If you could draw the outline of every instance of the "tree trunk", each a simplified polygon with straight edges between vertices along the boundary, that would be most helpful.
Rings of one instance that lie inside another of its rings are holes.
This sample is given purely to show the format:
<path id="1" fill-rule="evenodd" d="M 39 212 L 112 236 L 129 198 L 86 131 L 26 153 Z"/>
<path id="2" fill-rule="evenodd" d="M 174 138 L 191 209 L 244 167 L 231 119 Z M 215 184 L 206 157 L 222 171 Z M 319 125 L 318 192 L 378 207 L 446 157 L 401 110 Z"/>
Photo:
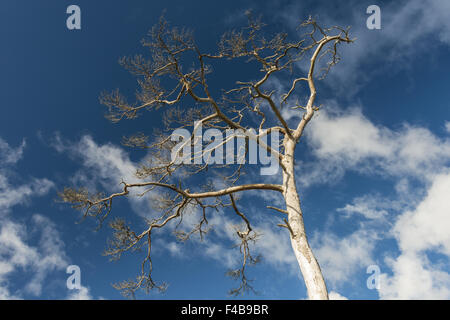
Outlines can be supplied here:
<path id="1" fill-rule="evenodd" d="M 301 270 L 306 286 L 308 294 L 308 298 L 312 300 L 328 300 L 328 294 L 325 282 L 319 265 L 309 245 L 305 231 L 302 213 L 298 193 L 296 188 L 294 170 L 294 158 L 295 142 L 291 140 L 285 141 L 285 157 L 283 161 L 284 166 L 283 175 L 284 196 L 286 204 L 286 209 L 288 213 L 288 219 L 290 230 L 290 234 L 291 244 Z"/>

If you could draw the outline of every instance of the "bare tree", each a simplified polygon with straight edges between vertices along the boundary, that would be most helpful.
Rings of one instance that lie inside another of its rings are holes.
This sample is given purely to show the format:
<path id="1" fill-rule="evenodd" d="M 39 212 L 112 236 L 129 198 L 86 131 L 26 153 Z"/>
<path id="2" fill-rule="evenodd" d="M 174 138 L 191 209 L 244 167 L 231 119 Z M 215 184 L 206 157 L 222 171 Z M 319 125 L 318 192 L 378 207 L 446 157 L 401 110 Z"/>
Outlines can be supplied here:
<path id="1" fill-rule="evenodd" d="M 232 210 L 243 222 L 242 227 L 235 229 L 243 259 L 241 268 L 227 272 L 241 284 L 230 292 L 236 294 L 252 289 L 245 273 L 246 267 L 259 261 L 259 257 L 251 254 L 250 246 L 259 236 L 252 227 L 250 221 L 238 206 L 238 194 L 250 190 L 265 190 L 277 193 L 284 199 L 285 208 L 267 206 L 272 212 L 282 215 L 282 223 L 278 224 L 289 232 L 292 247 L 301 270 L 310 299 L 328 299 L 327 288 L 320 268 L 307 240 L 299 197 L 296 186 L 294 164 L 296 147 L 308 123 L 318 109 L 316 104 L 315 68 L 320 64 L 324 67 L 319 75 L 323 77 L 339 59 L 337 48 L 340 43 L 350 43 L 349 28 L 321 28 L 312 17 L 299 25 L 299 31 L 304 33 L 299 41 L 292 41 L 286 33 L 278 33 L 266 39 L 261 21 L 248 14 L 248 25 L 240 30 L 224 34 L 219 43 L 217 53 L 203 53 L 197 46 L 190 31 L 172 27 L 162 18 L 141 43 L 151 52 L 149 60 L 140 55 L 120 59 L 120 64 L 138 77 L 139 89 L 135 103 L 130 103 L 117 91 L 100 95 L 101 102 L 108 107 L 107 117 L 114 122 L 137 117 L 142 109 L 155 111 L 165 107 L 163 119 L 165 130 L 155 133 L 152 139 L 141 133 L 124 139 L 124 145 L 148 149 L 151 156 L 146 164 L 136 170 L 136 176 L 143 181 L 135 184 L 122 181 L 123 191 L 113 194 L 91 193 L 85 188 L 66 188 L 60 194 L 62 200 L 83 211 L 84 217 L 93 216 L 103 222 L 107 217 L 116 198 L 132 195 L 143 197 L 150 193 L 154 209 L 160 212 L 158 218 L 146 222 L 142 231 L 136 233 L 121 219 L 117 218 L 108 224 L 115 230 L 105 254 L 117 259 L 126 251 L 145 247 L 147 252 L 137 279 L 119 283 L 114 286 L 132 297 L 138 288 L 165 290 L 165 284 L 156 283 L 152 277 L 152 232 L 176 222 L 175 233 L 179 240 L 187 240 L 194 234 L 204 235 L 207 231 L 208 215 L 217 210 Z M 282 184 L 259 182 L 241 184 L 243 172 L 247 167 L 242 162 L 235 165 L 194 161 L 204 158 L 207 151 L 211 155 L 218 147 L 193 153 L 187 158 L 180 148 L 174 151 L 175 143 L 171 130 L 192 127 L 194 132 L 183 146 L 196 146 L 195 131 L 199 125 L 206 128 L 214 128 L 222 132 L 231 129 L 246 135 L 245 154 L 249 153 L 249 140 L 253 140 L 278 162 L 282 178 Z M 260 68 L 261 75 L 254 81 L 238 81 L 228 90 L 211 89 L 208 76 L 212 71 L 212 65 L 227 60 L 247 62 Z M 202 218 L 189 232 L 178 228 L 185 214 L 198 209 Z M 198 179 L 212 174 L 212 170 L 221 173 L 225 187 L 219 189 L 210 182 L 198 187 Z M 289 90 L 283 94 L 270 89 L 275 75 L 290 79 Z M 283 108 L 292 108 L 301 116 L 295 127 L 290 127 L 282 112 Z M 307 102 L 302 106 L 292 98 L 303 82 Z M 282 136 L 278 145 L 268 145 L 264 139 L 278 131 Z M 181 108 L 180 103 L 186 101 L 195 104 L 190 108 Z M 257 135 L 250 130 L 252 123 L 260 130 Z M 301 78 L 294 75 L 300 70 L 306 70 Z M 303 60 L 303 69 L 298 67 Z M 129 193 L 137 189 L 140 193 Z"/>

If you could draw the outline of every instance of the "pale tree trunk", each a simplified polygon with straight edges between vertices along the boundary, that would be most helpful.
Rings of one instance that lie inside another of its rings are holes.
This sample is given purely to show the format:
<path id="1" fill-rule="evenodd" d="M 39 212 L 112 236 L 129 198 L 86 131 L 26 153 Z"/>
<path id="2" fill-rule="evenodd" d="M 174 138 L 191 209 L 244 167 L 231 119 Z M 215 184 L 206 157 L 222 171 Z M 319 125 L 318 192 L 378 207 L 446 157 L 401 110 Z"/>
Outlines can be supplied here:
<path id="1" fill-rule="evenodd" d="M 288 219 L 290 230 L 290 234 L 291 244 L 303 276 L 307 290 L 309 299 L 320 300 L 328 300 L 328 294 L 325 282 L 319 265 L 309 245 L 305 231 L 302 213 L 298 193 L 296 188 L 294 170 L 294 158 L 295 142 L 289 139 L 285 143 L 285 157 L 283 161 L 284 166 L 283 175 L 284 196 L 286 204 L 286 209 L 288 213 Z"/>

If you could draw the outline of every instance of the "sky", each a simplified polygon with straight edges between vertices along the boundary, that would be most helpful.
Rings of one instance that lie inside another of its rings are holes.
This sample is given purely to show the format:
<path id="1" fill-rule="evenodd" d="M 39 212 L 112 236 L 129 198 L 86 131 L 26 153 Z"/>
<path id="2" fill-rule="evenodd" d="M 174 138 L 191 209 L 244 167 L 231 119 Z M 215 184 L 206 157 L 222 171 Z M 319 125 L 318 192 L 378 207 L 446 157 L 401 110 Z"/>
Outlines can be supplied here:
<path id="1" fill-rule="evenodd" d="M 298 35 L 297 26 L 311 14 L 323 25 L 349 26 L 355 42 L 339 48 L 342 59 L 318 85 L 318 103 L 324 105 L 309 124 L 297 150 L 296 174 L 308 238 L 321 266 L 332 299 L 450 299 L 450 293 L 450 85 L 450 2 L 443 0 L 375 1 L 194 1 L 95 1 L 5 0 L 0 7 L 0 109 L 0 299 L 125 299 L 111 284 L 137 276 L 143 252 L 127 253 L 116 263 L 101 255 L 112 232 L 106 224 L 98 231 L 95 220 L 87 219 L 80 223 L 80 213 L 58 201 L 57 192 L 68 186 L 84 185 L 110 193 L 120 190 L 121 178 L 132 182 L 134 169 L 145 159 L 146 152 L 121 145 L 122 137 L 141 131 L 151 132 L 161 127 L 161 113 L 146 113 L 137 119 L 114 124 L 104 118 L 105 110 L 98 98 L 102 91 L 118 88 L 132 96 L 136 88 L 136 79 L 116 63 L 120 57 L 146 52 L 139 43 L 163 13 L 170 24 L 193 29 L 196 41 L 206 50 L 213 50 L 223 32 L 245 25 L 245 11 L 250 10 L 262 16 L 269 32 L 287 32 Z M 137 299 L 233 299 L 226 292 L 236 284 L 224 275 L 227 269 L 239 264 L 240 253 L 234 248 L 233 219 L 224 212 L 211 213 L 209 221 L 215 230 L 202 241 L 196 238 L 181 244 L 168 232 L 156 233 L 154 243 L 154 278 L 169 283 L 167 292 L 137 292 Z M 253 249 L 262 255 L 262 262 L 248 271 L 257 292 L 237 297 L 241 299 L 305 299 L 307 294 L 285 229 L 277 227 L 276 215 L 264 209 L 265 205 L 280 204 L 280 199 L 264 192 L 252 192 L 241 200 L 262 236 Z M 125 217 L 138 229 L 151 214 L 147 202 L 128 198 L 117 202 L 111 215 Z M 237 73 L 254 77 L 250 67 L 228 65 L 217 70 L 216 86 L 222 86 Z M 66 7 L 74 4 L 81 8 L 81 30 L 68 30 Z M 381 29 L 368 29 L 366 8 L 375 3 L 381 10 Z M 80 267 L 81 285 L 79 289 L 68 289 L 66 268 L 71 265 Z M 286 109 L 283 114 L 292 125 L 302 114 Z M 287 88 L 285 79 L 275 79 L 273 84 L 277 94 Z M 375 267 L 379 272 L 377 289 L 367 285 Z M 302 66 L 293 71 L 302 73 Z"/>

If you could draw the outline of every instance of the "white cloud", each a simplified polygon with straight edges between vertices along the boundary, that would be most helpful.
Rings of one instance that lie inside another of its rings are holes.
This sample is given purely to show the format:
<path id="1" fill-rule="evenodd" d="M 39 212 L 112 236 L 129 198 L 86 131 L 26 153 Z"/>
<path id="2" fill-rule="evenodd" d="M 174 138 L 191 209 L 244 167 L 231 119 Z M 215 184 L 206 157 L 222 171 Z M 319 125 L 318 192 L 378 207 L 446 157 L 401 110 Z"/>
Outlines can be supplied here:
<path id="1" fill-rule="evenodd" d="M 128 182 L 136 180 L 134 173 L 138 164 L 131 161 L 128 154 L 121 148 L 112 144 L 99 145 L 89 136 L 84 136 L 79 142 L 71 145 L 58 138 L 54 148 L 60 152 L 68 151 L 73 156 L 82 160 L 83 166 L 77 177 L 84 177 L 80 183 L 91 181 L 91 183 L 99 182 L 106 190 L 115 191 L 120 187 L 119 182 L 123 179 Z M 230 245 L 237 242 L 237 237 L 234 227 L 236 221 L 225 214 L 215 212 L 208 218 L 209 226 L 214 226 L 214 237 L 208 237 L 206 241 L 196 244 L 203 247 L 201 253 L 221 262 L 228 268 L 238 265 L 240 257 L 239 249 L 232 249 Z M 288 264 L 292 265 L 296 263 L 294 257 L 291 253 L 289 238 L 284 230 L 274 231 L 265 223 L 252 225 L 263 235 L 254 248 L 256 254 L 261 253 L 268 257 L 265 261 L 273 265 L 284 266 Z M 200 219 L 200 212 L 193 211 L 185 214 L 179 229 L 189 231 Z M 144 198 L 129 197 L 130 203 L 137 214 L 145 216 L 149 210 Z M 156 242 L 159 247 L 169 251 L 174 256 L 183 257 L 180 245 L 174 242 L 165 240 Z M 264 193 L 265 199 L 270 199 L 271 194 Z M 216 186 L 221 180 L 213 182 Z M 156 194 L 154 189 L 149 195 Z M 172 223 L 168 228 L 174 228 Z"/>
<path id="2" fill-rule="evenodd" d="M 450 45 L 450 6 L 448 1 L 444 0 L 422 1 L 416 0 L 393 2 L 381 6 L 382 16 L 382 29 L 375 31 L 367 29 L 360 13 L 354 11 L 354 22 L 353 34 L 357 39 L 353 45 L 343 49 L 343 62 L 333 75 L 333 79 L 338 79 L 337 83 L 344 83 L 348 90 L 350 82 L 360 87 L 372 76 L 364 72 L 361 66 L 367 63 L 378 63 L 379 67 L 373 74 L 381 72 L 391 73 L 401 69 L 410 69 L 412 58 L 418 54 L 426 54 L 430 57 L 430 49 L 440 44 Z"/>
<path id="3" fill-rule="evenodd" d="M 397 241 L 400 252 L 396 258 L 393 253 L 387 252 L 385 260 L 386 264 L 393 272 L 381 274 L 381 285 L 379 293 L 381 299 L 448 299 L 450 295 L 450 274 L 446 264 L 438 261 L 430 261 L 428 254 L 439 255 L 445 260 L 450 258 L 450 238 L 448 230 L 450 230 L 450 206 L 447 200 L 450 193 L 450 174 L 443 167 L 440 174 L 436 174 L 430 177 L 431 181 L 424 198 L 412 199 L 420 195 L 416 192 L 409 194 L 410 188 L 404 186 L 404 180 L 400 181 L 396 200 L 369 195 L 355 198 L 352 203 L 338 210 L 343 211 L 350 215 L 357 213 L 370 220 L 384 223 L 378 224 L 363 224 L 361 228 L 348 237 L 340 238 L 334 235 L 326 234 L 321 238 L 315 251 L 324 270 L 324 274 L 334 285 L 342 283 L 350 278 L 358 268 L 366 266 L 374 259 L 373 254 L 374 246 L 378 240 L 393 237 Z M 365 229 L 378 233 L 377 238 L 364 236 Z M 394 218 L 394 213 L 400 213 L 393 224 L 389 222 Z M 316 244 L 319 235 L 316 234 L 312 244 Z"/>
<path id="4" fill-rule="evenodd" d="M 360 269 L 369 266 L 373 260 L 372 255 L 377 238 L 374 233 L 363 229 L 361 229 L 347 236 L 339 237 L 332 233 L 321 232 L 321 233 L 315 233 L 312 239 L 312 244 L 313 250 L 319 262 L 325 278 L 334 286 L 336 286 L 353 279 L 354 273 Z"/>
<path id="5" fill-rule="evenodd" d="M 347 204 L 343 207 L 336 210 L 339 212 L 344 212 L 347 218 L 351 217 L 355 214 L 359 214 L 368 219 L 382 219 L 386 217 L 390 208 L 391 203 L 387 203 L 381 196 L 377 195 L 366 195 L 359 197 L 355 198 L 351 204 Z M 388 207 L 384 205 L 389 204 Z"/>
<path id="6" fill-rule="evenodd" d="M 407 1 L 404 4 L 392 6 L 390 11 L 385 19 L 386 33 L 389 33 L 393 41 L 405 46 L 411 46 L 416 45 L 417 40 L 426 40 L 425 38 L 437 34 L 439 38 L 443 43 L 450 44 L 450 5 L 448 1 L 442 0 L 434 0 L 427 3 L 417 0 Z M 415 28 L 412 26 L 421 26 Z"/>
<path id="7" fill-rule="evenodd" d="M 332 112 L 322 111 L 311 122 L 306 135 L 306 139 L 313 155 L 319 160 L 309 163 L 302 163 L 299 167 L 299 178 L 301 183 L 306 186 L 316 183 L 334 182 L 341 178 L 346 170 L 354 170 L 366 174 L 385 175 L 399 179 L 407 177 L 414 177 L 427 181 L 433 177 L 439 170 L 450 162 L 450 140 L 446 138 L 440 138 L 426 128 L 403 125 L 399 130 L 393 130 L 383 126 L 374 124 L 363 115 L 358 107 L 353 109 L 343 110 L 336 109 Z"/>
<path id="8" fill-rule="evenodd" d="M 391 141 L 391 135 L 389 131 L 378 128 L 362 115 L 361 110 L 356 108 L 343 113 L 334 115 L 326 112 L 320 112 L 316 118 L 310 123 L 311 128 L 308 133 L 308 142 L 314 147 L 314 152 L 319 158 L 336 157 L 343 157 L 343 160 L 349 163 L 356 163 L 360 161 L 364 158 L 373 157 L 386 157 L 392 153 L 393 146 Z"/>
<path id="9" fill-rule="evenodd" d="M 23 225 L 12 221 L 8 219 L 1 219 L 0 236 L 0 288 L 1 296 L 6 299 L 16 296 L 10 293 L 8 285 L 8 277 L 19 271 L 32 275 L 24 290 L 28 293 L 37 296 L 41 294 L 43 283 L 50 273 L 56 270 L 63 270 L 67 264 L 67 259 L 60 236 L 53 223 L 46 217 L 39 215 L 33 215 L 32 220 L 35 230 L 31 230 Z M 28 243 L 30 235 L 36 232 L 40 235 L 40 242 L 36 245 L 31 245 Z"/>
<path id="10" fill-rule="evenodd" d="M 392 217 L 391 212 L 403 212 L 391 233 L 398 242 L 401 253 L 397 258 L 389 257 L 386 261 L 388 266 L 392 268 L 393 275 L 382 274 L 382 286 L 379 292 L 381 298 L 448 297 L 448 273 L 439 266 L 434 266 L 425 255 L 428 250 L 448 255 L 449 246 L 447 233 L 449 229 L 443 212 L 448 212 L 443 194 L 448 194 L 448 184 L 444 172 L 450 161 L 450 140 L 446 137 L 439 137 L 426 128 L 404 124 L 399 130 L 375 124 L 365 117 L 359 108 L 341 110 L 337 108 L 332 112 L 321 111 L 308 128 L 306 140 L 316 160 L 298 165 L 299 178 L 302 186 L 339 180 L 349 169 L 368 175 L 377 175 L 394 180 L 394 187 L 399 199 L 383 199 L 382 195 L 360 195 L 338 210 L 350 216 L 357 214 L 369 220 L 389 222 Z M 374 247 L 380 238 L 376 233 L 381 230 L 384 236 L 392 224 L 386 223 L 383 227 L 366 225 L 347 236 L 339 237 L 332 233 L 315 234 L 312 243 L 327 280 L 334 286 L 353 280 L 354 274 L 374 262 Z M 71 151 L 83 160 L 84 167 L 102 181 L 102 185 L 110 188 L 123 177 L 131 178 L 136 165 L 122 149 L 111 144 L 99 145 L 89 137 L 85 137 Z M 230 249 L 230 244 L 237 240 L 232 226 L 236 222 L 225 215 L 216 214 L 209 219 L 211 225 L 215 225 L 215 237 L 202 243 L 202 253 L 230 267 L 238 265 L 240 257 L 238 250 Z M 267 257 L 266 262 L 274 266 L 292 266 L 292 270 L 298 270 L 287 233 L 277 232 L 264 221 L 255 221 L 254 228 L 263 232 L 263 236 L 254 248 L 256 253 L 261 253 Z M 411 189 L 410 178 L 417 179 L 430 189 L 428 197 L 434 200 L 418 202 L 420 191 Z M 164 247 L 176 256 L 182 256 L 180 248 L 176 243 L 169 243 Z M 185 222 L 193 223 L 199 217 L 194 214 L 186 216 Z M 419 284 L 413 280 L 414 276 L 420 279 Z"/>
<path id="11" fill-rule="evenodd" d="M 2 279 L 0 279 L 0 300 L 20 300 L 20 297 L 15 295 L 12 295 L 9 291 Z"/>
<path id="12" fill-rule="evenodd" d="M 10 180 L 10 176 L 16 176 L 10 173 L 11 167 L 19 161 L 22 157 L 25 146 L 25 139 L 19 147 L 15 148 L 10 147 L 9 144 L 0 137 L 0 217 L 8 213 L 9 209 L 18 204 L 26 204 L 32 196 L 41 196 L 47 194 L 54 185 L 53 182 L 45 178 L 39 179 L 35 178 L 31 178 L 29 182 L 18 186 L 11 184 Z"/>
<path id="13" fill-rule="evenodd" d="M 221 211 L 212 213 L 208 218 L 208 228 L 212 229 L 205 237 L 203 241 L 200 241 L 199 237 L 192 238 L 201 249 L 196 251 L 207 257 L 219 262 L 227 268 L 236 268 L 241 262 L 242 256 L 237 248 L 232 247 L 240 242 L 235 229 L 245 230 L 245 226 L 240 219 L 236 219 L 232 209 Z M 274 219 L 265 218 L 260 216 L 253 219 L 247 211 L 253 230 L 260 235 L 259 239 L 254 243 L 250 243 L 251 252 L 253 256 L 261 255 L 264 263 L 284 271 L 297 275 L 298 273 L 298 265 L 291 247 L 288 231 L 283 228 L 277 227 Z M 183 222 L 179 225 L 179 229 L 188 232 L 200 219 L 200 212 L 193 212 L 183 217 Z M 179 246 L 171 242 L 162 240 L 156 243 L 176 256 L 181 257 L 187 253 L 181 253 Z"/>
<path id="14" fill-rule="evenodd" d="M 365 174 L 392 178 L 396 194 L 392 194 L 388 197 L 377 193 L 358 196 L 337 211 L 345 213 L 347 218 L 357 214 L 371 223 L 361 224 L 359 229 L 349 236 L 340 238 L 333 234 L 315 235 L 313 242 L 318 259 L 324 270 L 325 277 L 335 285 L 348 281 L 358 269 L 367 266 L 373 259 L 374 248 L 381 235 L 392 237 L 397 241 L 400 252 L 396 258 L 391 252 L 386 253 L 386 265 L 392 269 L 392 274 L 384 273 L 381 278 L 380 299 L 448 299 L 450 290 L 450 271 L 440 264 L 430 261 L 428 254 L 441 254 L 447 260 L 450 256 L 450 207 L 447 200 L 450 193 L 450 176 L 448 169 L 450 158 L 450 140 L 446 137 L 439 137 L 426 128 L 404 125 L 397 131 L 372 123 L 357 109 L 351 109 L 346 112 L 338 111 L 331 113 L 321 112 L 319 117 L 312 122 L 307 138 L 308 143 L 318 160 L 308 169 L 315 174 L 298 175 L 310 183 L 326 182 L 333 178 L 338 181 L 348 169 Z M 411 187 L 411 181 L 420 182 L 421 187 Z M 391 221 L 397 214 L 397 218 L 392 225 Z M 379 236 L 371 236 L 377 232 Z"/>
<path id="15" fill-rule="evenodd" d="M 261 238 L 255 245 L 257 251 L 264 257 L 264 261 L 270 265 L 279 268 L 279 270 L 285 269 L 283 270 L 297 274 L 299 271 L 297 261 L 293 252 L 291 245 L 288 231 L 283 228 L 277 227 L 273 220 L 271 223 L 263 223 L 255 225 L 255 229 L 261 234 Z"/>
<path id="16" fill-rule="evenodd" d="M 288 233 L 286 230 L 276 226 L 274 219 L 266 219 L 259 217 L 258 221 L 255 219 L 251 219 L 252 228 L 261 236 L 256 243 L 251 245 L 251 249 L 254 256 L 261 255 L 266 263 L 277 268 L 297 274 L 298 270 L 297 262 L 292 251 Z M 232 219 L 225 214 L 215 214 L 209 220 L 209 224 L 214 227 L 215 234 L 222 240 L 226 240 L 235 243 L 239 240 L 236 234 L 236 226 L 245 231 L 245 226 L 239 221 Z M 227 266 L 230 267 L 240 262 L 239 250 L 230 249 L 230 247 L 216 242 L 209 242 L 204 244 L 211 247 L 207 253 L 215 253 L 211 256 L 223 261 L 223 257 L 226 257 Z M 228 213 L 233 214 L 230 208 Z"/>
<path id="17" fill-rule="evenodd" d="M 402 251 L 412 251 L 416 252 L 428 249 L 434 249 L 450 256 L 450 203 L 448 199 L 450 192 L 450 173 L 436 176 L 425 198 L 414 210 L 403 213 L 398 219 L 393 230 L 396 237 L 399 241 L 399 246 Z"/>
<path id="18" fill-rule="evenodd" d="M 332 300 L 347 300 L 349 299 L 344 296 L 343 296 L 337 292 L 334 291 L 330 291 L 329 294 L 329 299 Z"/>
<path id="19" fill-rule="evenodd" d="M 1 138 L 0 139 L 0 165 L 9 164 L 14 164 L 19 161 L 22 157 L 24 149 L 26 145 L 26 143 L 24 139 L 19 147 L 15 148 L 10 147 L 8 143 L 6 142 Z"/>
<path id="20" fill-rule="evenodd" d="M 121 148 L 110 143 L 104 145 L 100 145 L 95 142 L 91 136 L 83 136 L 77 144 L 67 148 L 74 156 L 81 158 L 84 167 L 90 170 L 90 173 L 94 174 L 103 185 L 105 188 L 110 189 L 117 190 L 122 179 L 128 183 L 136 182 L 138 180 L 134 175 L 137 165 L 131 161 L 128 154 Z"/>
<path id="21" fill-rule="evenodd" d="M 414 208 L 419 202 L 421 194 L 421 190 L 414 190 L 406 178 L 402 178 L 394 185 L 395 192 L 391 192 L 383 195 L 377 192 L 370 193 L 355 197 L 351 202 L 340 208 L 336 209 L 337 212 L 342 212 L 344 218 L 352 218 L 358 215 L 366 219 L 371 220 L 374 224 L 378 224 L 382 223 L 386 227 L 393 225 L 390 220 L 394 215 L 411 208 Z"/>
<path id="22" fill-rule="evenodd" d="M 83 136 L 78 142 L 74 143 L 69 142 L 56 135 L 52 145 L 59 153 L 67 152 L 72 157 L 82 162 L 82 168 L 76 172 L 72 178 L 72 185 L 86 187 L 92 191 L 103 191 L 112 193 L 122 191 L 123 187 L 122 182 L 130 183 L 143 182 L 135 176 L 136 170 L 140 164 L 131 160 L 129 155 L 124 149 L 119 146 L 109 143 L 103 145 L 96 142 L 91 136 L 87 135 Z M 127 197 L 134 212 L 146 218 L 154 218 L 155 210 L 151 209 L 150 200 L 160 196 L 160 190 L 156 189 L 146 195 L 146 197 L 137 197 L 144 189 L 135 188 L 129 189 L 131 197 Z"/>
<path id="23" fill-rule="evenodd" d="M 0 214 L 5 213 L 12 207 L 19 204 L 24 204 L 28 202 L 31 196 L 41 196 L 47 194 L 52 187 L 55 186 L 53 182 L 45 178 L 41 179 L 32 179 L 32 181 L 26 184 L 19 186 L 12 186 L 9 182 L 7 177 L 0 171 Z"/>
<path id="24" fill-rule="evenodd" d="M 52 272 L 64 269 L 67 263 L 67 257 L 64 251 L 64 245 L 54 223 L 43 215 L 35 214 L 26 220 L 27 225 L 23 222 L 26 218 L 10 215 L 13 207 L 19 205 L 28 204 L 32 198 L 46 195 L 55 184 L 46 178 L 40 179 L 32 178 L 30 182 L 17 185 L 11 182 L 10 176 L 17 177 L 10 167 L 22 157 L 25 142 L 16 149 L 12 148 L 0 138 L 0 240 L 0 299 L 20 299 L 24 292 L 38 297 L 41 293 L 44 282 Z M 24 277 L 29 277 L 29 281 L 22 289 L 12 289 L 13 285 L 9 278 L 17 273 L 21 272 Z M 37 243 L 31 243 L 35 238 L 39 239 Z"/>
<path id="25" fill-rule="evenodd" d="M 298 1 L 288 5 L 284 4 L 276 8 L 272 8 L 271 12 L 275 12 L 279 20 L 290 25 L 293 31 L 297 28 L 301 20 L 306 19 L 309 14 L 317 18 L 318 22 L 325 27 L 339 25 L 343 27 L 351 26 L 350 36 L 357 39 L 354 43 L 341 45 L 338 50 L 342 59 L 329 73 L 325 82 L 329 86 L 338 90 L 340 95 L 350 96 L 354 94 L 364 87 L 372 77 L 383 72 L 391 74 L 399 70 L 411 69 L 411 59 L 419 54 L 425 54 L 430 58 L 433 54 L 433 48 L 439 45 L 450 45 L 450 3 L 446 0 L 434 0 L 430 1 L 410 0 L 396 1 L 380 4 L 381 12 L 381 30 L 369 30 L 366 26 L 366 19 L 370 16 L 366 13 L 366 9 L 370 4 L 355 0 L 347 1 L 345 5 L 335 6 L 331 11 L 329 1 Z M 367 65 L 376 66 L 368 71 Z"/>
<path id="26" fill-rule="evenodd" d="M 81 288 L 79 289 L 75 289 L 71 290 L 67 298 L 67 300 L 92 300 L 93 298 L 88 287 L 81 286 Z"/>
<path id="27" fill-rule="evenodd" d="M 445 128 L 448 134 L 449 132 L 450 134 L 450 121 L 446 121 L 445 124 Z"/>
<path id="28" fill-rule="evenodd" d="M 40 253 L 39 262 L 35 263 L 37 272 L 35 274 L 32 280 L 27 286 L 26 289 L 31 292 L 36 296 L 40 295 L 43 281 L 47 275 L 54 271 L 61 270 L 67 266 L 68 262 L 64 248 L 65 246 L 57 229 L 55 224 L 49 219 L 39 214 L 32 215 L 32 224 L 40 233 L 39 247 Z"/>
<path id="29" fill-rule="evenodd" d="M 441 270 L 428 261 L 427 257 L 423 254 L 409 253 L 404 253 L 395 259 L 388 260 L 388 264 L 392 269 L 393 275 L 382 274 L 380 278 L 380 287 L 379 294 L 381 299 L 403 299 L 407 300 L 416 299 L 450 299 L 450 276 L 448 272 Z"/>
<path id="30" fill-rule="evenodd" d="M 388 257 L 387 262 L 392 269 L 393 275 L 383 274 L 379 292 L 382 299 L 450 299 L 450 274 L 448 268 L 437 263 L 430 262 L 427 253 L 431 252 L 443 254 L 446 259 L 450 258 L 450 205 L 447 198 L 450 193 L 450 173 L 442 173 L 434 178 L 433 182 L 425 197 L 414 210 L 409 210 L 400 215 L 393 228 L 393 234 L 399 245 L 400 255 L 396 258 Z"/>
<path id="31" fill-rule="evenodd" d="M 450 155 L 450 144 L 448 140 L 436 136 L 427 129 L 405 125 L 400 129 L 395 131 L 373 123 L 364 116 L 358 108 L 330 113 L 322 111 L 319 117 L 312 122 L 307 137 L 307 141 L 318 161 L 308 178 L 310 183 L 329 180 L 329 175 L 334 174 L 336 179 L 341 178 L 347 169 L 363 172 L 369 165 L 377 169 L 370 171 L 365 170 L 365 174 L 386 175 L 398 179 L 395 188 L 401 199 L 384 201 L 381 195 L 362 195 L 338 210 L 348 215 L 359 214 L 366 219 L 377 220 L 386 219 L 391 212 L 407 207 L 403 197 L 410 192 L 408 177 L 417 177 L 431 182 L 438 169 L 445 167 Z M 326 233 L 320 237 L 316 234 L 313 239 L 312 243 L 327 280 L 335 287 L 352 279 L 355 272 L 366 267 L 374 261 L 373 252 L 378 237 L 367 228 L 358 230 L 346 237 L 338 237 L 331 233 Z M 86 135 L 71 151 L 82 159 L 84 167 L 102 181 L 102 185 L 109 188 L 123 177 L 131 178 L 136 166 L 122 149 L 111 144 L 99 145 Z M 198 244 L 203 247 L 201 253 L 218 261 L 230 268 L 238 266 L 240 259 L 239 251 L 229 248 L 237 239 L 233 226 L 237 222 L 223 214 L 216 214 L 209 219 L 209 224 L 215 226 L 214 237 Z M 263 235 L 254 247 L 254 254 L 262 253 L 266 258 L 265 262 L 276 267 L 284 267 L 289 266 L 289 270 L 298 270 L 295 259 L 291 252 L 288 235 L 281 232 L 285 230 L 274 231 L 272 227 L 263 221 L 252 223 Z M 438 279 L 445 279 L 445 272 L 430 268 L 430 264 L 413 265 L 419 260 L 410 258 L 406 260 L 402 254 L 397 260 L 391 258 L 390 262 L 394 272 L 394 276 L 383 275 L 385 284 L 384 291 L 380 291 L 380 297 L 394 296 L 403 290 L 398 288 L 403 281 L 403 275 L 409 276 L 404 261 L 411 263 L 411 269 L 422 270 L 422 275 L 429 278 L 432 285 Z M 424 233 L 429 232 L 435 225 L 420 224 L 422 215 L 414 215 L 415 219 L 406 219 L 404 226 L 415 230 L 406 234 L 421 233 L 420 228 L 425 227 Z M 180 246 L 173 242 L 168 242 L 163 247 L 177 257 L 183 256 Z M 185 216 L 184 224 L 194 224 L 199 215 L 194 212 Z M 423 241 L 437 246 L 442 245 L 435 237 L 430 237 Z M 445 284 L 439 292 L 445 292 Z M 438 238 L 441 233 L 434 232 Z M 341 297 L 332 293 L 335 298 Z M 441 230 L 449 230 L 443 226 Z M 416 204 L 413 200 L 411 207 Z M 299 166 L 300 170 L 306 166 Z"/>

